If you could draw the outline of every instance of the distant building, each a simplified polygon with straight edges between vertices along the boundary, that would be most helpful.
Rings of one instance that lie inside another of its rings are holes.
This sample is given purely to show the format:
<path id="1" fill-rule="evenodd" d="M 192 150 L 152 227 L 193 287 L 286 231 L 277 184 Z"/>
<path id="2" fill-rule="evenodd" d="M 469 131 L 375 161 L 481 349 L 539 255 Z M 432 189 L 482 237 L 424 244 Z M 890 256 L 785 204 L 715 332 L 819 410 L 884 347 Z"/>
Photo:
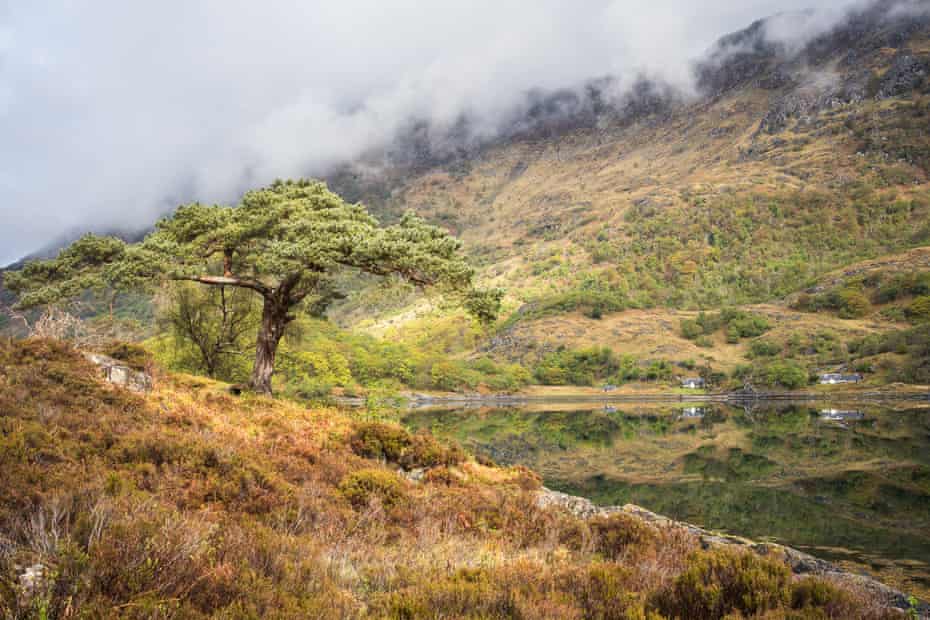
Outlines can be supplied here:
<path id="1" fill-rule="evenodd" d="M 706 386 L 704 379 L 700 378 L 686 378 L 681 381 L 681 387 L 688 389 L 702 389 Z"/>
<path id="2" fill-rule="evenodd" d="M 857 373 L 850 374 L 836 373 L 828 373 L 820 375 L 820 384 L 835 384 L 858 383 L 862 381 L 862 375 Z"/>

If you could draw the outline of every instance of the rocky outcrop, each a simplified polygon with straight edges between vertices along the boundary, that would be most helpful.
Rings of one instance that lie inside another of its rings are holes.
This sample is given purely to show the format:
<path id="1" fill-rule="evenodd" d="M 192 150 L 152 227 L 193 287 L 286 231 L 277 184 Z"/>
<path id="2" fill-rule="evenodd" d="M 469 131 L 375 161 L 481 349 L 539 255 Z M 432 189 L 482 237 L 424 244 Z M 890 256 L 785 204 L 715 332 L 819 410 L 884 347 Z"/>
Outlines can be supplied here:
<path id="1" fill-rule="evenodd" d="M 889 98 L 907 94 L 925 85 L 928 75 L 928 68 L 925 63 L 915 56 L 904 53 L 899 53 L 895 57 L 889 69 L 882 78 L 876 96 L 880 98 Z"/>
<path id="2" fill-rule="evenodd" d="M 867 576 L 846 571 L 831 563 L 786 546 L 773 543 L 761 543 L 741 537 L 712 532 L 688 523 L 680 522 L 631 504 L 601 507 L 587 499 L 544 488 L 537 493 L 537 504 L 544 507 L 558 506 L 583 519 L 619 513 L 635 516 L 657 527 L 667 528 L 672 527 L 685 529 L 698 538 L 703 548 L 707 549 L 724 546 L 737 546 L 761 555 L 783 560 L 795 574 L 820 576 L 836 582 L 844 583 L 867 592 L 877 600 L 881 600 L 890 607 L 907 611 L 911 608 L 907 595 Z M 918 608 L 919 618 L 930 618 L 930 604 L 919 601 Z"/>
<path id="3" fill-rule="evenodd" d="M 104 355 L 92 353 L 83 353 L 86 359 L 100 368 L 102 376 L 107 382 L 128 390 L 136 392 L 146 392 L 152 389 L 152 377 L 146 373 L 132 368 L 120 361 Z"/>
<path id="4" fill-rule="evenodd" d="M 776 134 L 786 129 L 791 119 L 802 121 L 809 119 L 824 111 L 859 102 L 864 98 L 864 93 L 847 85 L 840 89 L 817 89 L 799 90 L 783 96 L 774 101 L 760 123 L 759 132 L 764 132 L 770 134 Z"/>

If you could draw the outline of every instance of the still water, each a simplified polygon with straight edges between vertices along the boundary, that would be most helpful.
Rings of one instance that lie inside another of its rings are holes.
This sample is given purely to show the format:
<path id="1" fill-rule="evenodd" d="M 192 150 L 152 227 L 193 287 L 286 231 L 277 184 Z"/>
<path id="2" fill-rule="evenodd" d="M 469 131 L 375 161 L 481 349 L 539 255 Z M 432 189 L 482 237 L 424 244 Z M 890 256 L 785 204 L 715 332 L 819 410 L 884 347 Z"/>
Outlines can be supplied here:
<path id="1" fill-rule="evenodd" d="M 782 404 L 744 409 L 718 404 L 667 405 L 622 403 L 612 405 L 559 403 L 500 408 L 424 409 L 405 412 L 401 421 L 411 429 L 427 428 L 440 437 L 454 438 L 475 453 L 485 454 L 500 464 L 524 464 L 540 473 L 548 487 L 589 498 L 602 505 L 634 503 L 653 511 L 711 529 L 786 544 L 873 576 L 924 597 L 930 596 L 930 407 L 906 403 L 895 405 Z"/>

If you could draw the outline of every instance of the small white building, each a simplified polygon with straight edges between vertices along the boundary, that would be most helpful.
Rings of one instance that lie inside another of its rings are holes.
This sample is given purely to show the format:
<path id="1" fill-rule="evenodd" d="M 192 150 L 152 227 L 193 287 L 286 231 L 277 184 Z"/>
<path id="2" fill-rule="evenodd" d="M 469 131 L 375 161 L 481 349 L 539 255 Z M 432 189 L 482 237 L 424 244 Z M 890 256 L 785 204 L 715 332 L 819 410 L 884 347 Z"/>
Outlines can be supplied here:
<path id="1" fill-rule="evenodd" d="M 820 375 L 820 384 L 828 384 L 830 385 L 837 384 L 858 383 L 862 381 L 862 375 L 857 373 L 850 374 L 836 373 L 828 373 Z"/>
<path id="2" fill-rule="evenodd" d="M 688 389 L 702 389 L 706 386 L 704 379 L 700 378 L 686 378 L 681 381 L 681 387 Z"/>

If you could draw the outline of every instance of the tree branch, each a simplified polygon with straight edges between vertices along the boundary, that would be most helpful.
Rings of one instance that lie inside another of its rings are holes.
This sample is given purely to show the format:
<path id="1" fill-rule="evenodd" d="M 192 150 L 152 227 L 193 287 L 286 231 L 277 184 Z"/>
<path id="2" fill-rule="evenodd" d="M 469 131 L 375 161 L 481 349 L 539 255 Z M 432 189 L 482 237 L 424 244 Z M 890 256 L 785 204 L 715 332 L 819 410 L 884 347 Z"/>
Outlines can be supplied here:
<path id="1" fill-rule="evenodd" d="M 171 280 L 190 281 L 213 286 L 231 286 L 245 288 L 253 290 L 264 296 L 269 296 L 273 290 L 269 287 L 255 280 L 221 276 L 170 276 Z"/>

